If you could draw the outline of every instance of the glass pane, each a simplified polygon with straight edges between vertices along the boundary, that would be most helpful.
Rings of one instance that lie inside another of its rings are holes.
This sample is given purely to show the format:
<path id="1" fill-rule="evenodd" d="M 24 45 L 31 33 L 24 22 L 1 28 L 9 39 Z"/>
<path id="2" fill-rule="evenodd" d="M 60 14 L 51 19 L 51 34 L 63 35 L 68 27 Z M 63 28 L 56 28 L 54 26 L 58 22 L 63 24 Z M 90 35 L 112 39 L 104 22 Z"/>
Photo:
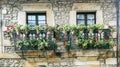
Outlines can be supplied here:
<path id="1" fill-rule="evenodd" d="M 28 20 L 35 20 L 35 16 L 33 15 L 29 15 L 28 18 Z"/>
<path id="2" fill-rule="evenodd" d="M 95 24 L 94 21 L 95 20 L 87 20 L 87 24 L 90 25 Z"/>
<path id="3" fill-rule="evenodd" d="M 78 14 L 77 17 L 77 19 L 84 19 L 85 17 L 84 16 L 86 15 L 82 14 Z"/>
<path id="4" fill-rule="evenodd" d="M 32 26 L 37 24 L 34 22 L 36 21 L 28 21 L 28 25 L 32 25 Z"/>
<path id="5" fill-rule="evenodd" d="M 94 14 L 87 14 L 87 19 L 95 19 L 95 18 Z"/>
<path id="6" fill-rule="evenodd" d="M 45 21 L 38 21 L 38 24 L 41 26 L 45 26 Z"/>
<path id="7" fill-rule="evenodd" d="M 85 20 L 78 20 L 78 24 L 85 24 Z"/>
<path id="8" fill-rule="evenodd" d="M 38 18 L 38 20 L 45 20 L 45 15 L 39 15 Z"/>

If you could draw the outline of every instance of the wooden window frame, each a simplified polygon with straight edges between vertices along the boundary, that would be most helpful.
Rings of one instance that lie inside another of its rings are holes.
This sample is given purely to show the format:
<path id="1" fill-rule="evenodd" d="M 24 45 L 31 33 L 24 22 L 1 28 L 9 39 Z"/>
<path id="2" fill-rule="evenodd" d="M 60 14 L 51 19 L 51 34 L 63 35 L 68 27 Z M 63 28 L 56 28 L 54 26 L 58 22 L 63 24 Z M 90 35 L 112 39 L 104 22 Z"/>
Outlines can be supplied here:
<path id="1" fill-rule="evenodd" d="M 84 14 L 85 16 L 85 25 L 89 25 L 87 23 L 87 14 L 93 14 L 95 16 L 94 20 L 94 24 L 96 24 L 96 12 L 77 12 L 76 17 L 76 22 L 77 20 L 76 24 L 78 25 L 78 20 L 81 20 L 77 18 L 77 15 L 80 14 Z"/>

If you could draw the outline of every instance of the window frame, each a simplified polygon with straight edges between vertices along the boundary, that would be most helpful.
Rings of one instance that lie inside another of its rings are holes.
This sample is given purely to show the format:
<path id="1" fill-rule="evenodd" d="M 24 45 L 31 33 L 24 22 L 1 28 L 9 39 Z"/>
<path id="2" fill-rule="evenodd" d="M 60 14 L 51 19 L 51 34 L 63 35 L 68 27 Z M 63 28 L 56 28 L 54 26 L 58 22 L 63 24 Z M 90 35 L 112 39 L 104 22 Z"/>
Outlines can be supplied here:
<path id="1" fill-rule="evenodd" d="M 34 13 L 26 13 L 26 22 L 28 26 L 28 20 L 29 22 L 28 17 L 30 15 L 34 15 L 36 18 L 35 17 L 36 21 L 35 20 L 36 23 L 34 24 L 38 25 L 39 23 L 38 24 L 39 19 L 38 21 L 38 15 L 44 15 L 45 17 L 45 26 L 47 23 L 47 19 L 46 12 L 38 12 Z"/>
<path id="2" fill-rule="evenodd" d="M 94 24 L 96 24 L 96 12 L 77 12 L 76 15 L 76 22 L 77 20 L 76 24 L 78 25 L 78 20 L 81 20 L 77 18 L 77 15 L 80 14 L 84 14 L 85 18 L 85 25 L 87 26 L 88 25 L 87 20 L 87 15 L 89 14 L 93 14 L 94 16 Z"/>

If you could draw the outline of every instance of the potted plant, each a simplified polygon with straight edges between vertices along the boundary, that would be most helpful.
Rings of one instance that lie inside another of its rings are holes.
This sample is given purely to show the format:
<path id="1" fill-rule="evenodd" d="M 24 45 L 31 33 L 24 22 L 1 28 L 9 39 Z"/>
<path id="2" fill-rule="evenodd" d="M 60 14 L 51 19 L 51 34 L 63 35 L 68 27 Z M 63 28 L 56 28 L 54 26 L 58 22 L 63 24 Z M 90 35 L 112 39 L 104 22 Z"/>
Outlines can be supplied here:
<path id="1" fill-rule="evenodd" d="M 86 39 L 85 39 L 82 44 L 82 49 L 87 49 L 88 47 L 88 42 L 90 42 Z"/>
<path id="2" fill-rule="evenodd" d="M 39 43 L 38 44 L 38 49 L 41 50 L 46 48 L 49 47 L 49 41 L 44 39 L 41 39 Z"/>
<path id="3" fill-rule="evenodd" d="M 76 37 L 75 42 L 75 44 L 81 48 L 82 48 L 83 40 L 81 39 L 77 39 Z"/>
<path id="4" fill-rule="evenodd" d="M 30 46 L 30 41 L 25 39 L 22 40 L 17 42 L 18 45 L 21 50 L 28 50 L 29 44 Z"/>
<path id="5" fill-rule="evenodd" d="M 68 40 L 64 40 L 64 46 L 67 50 L 68 52 L 70 49 L 70 41 Z"/>
<path id="6" fill-rule="evenodd" d="M 67 25 L 64 25 L 63 29 L 63 33 L 66 34 L 66 33 L 69 34 L 71 29 L 71 26 L 69 24 L 65 24 Z"/>
<path id="7" fill-rule="evenodd" d="M 90 34 L 93 33 L 94 27 L 94 25 L 88 25 L 87 27 L 87 31 L 88 30 Z"/>
<path id="8" fill-rule="evenodd" d="M 30 44 L 29 48 L 32 49 L 37 49 L 38 43 L 38 39 L 32 38 L 34 39 L 30 39 Z"/>
<path id="9" fill-rule="evenodd" d="M 108 26 L 108 28 L 110 31 L 110 36 L 113 36 L 113 32 L 115 32 L 115 30 L 112 26 Z"/>
<path id="10" fill-rule="evenodd" d="M 71 27 L 71 31 L 72 35 L 74 35 L 77 29 L 75 25 L 72 25 Z"/>
<path id="11" fill-rule="evenodd" d="M 41 30 L 41 27 L 39 26 L 34 26 L 34 30 L 35 29 L 37 34 L 39 34 Z"/>
<path id="12" fill-rule="evenodd" d="M 95 44 L 93 39 L 88 39 L 88 49 L 93 49 L 94 48 L 94 44 Z"/>
<path id="13" fill-rule="evenodd" d="M 55 29 L 51 26 L 46 25 L 45 29 L 47 32 L 47 34 L 49 34 Z"/>
<path id="14" fill-rule="evenodd" d="M 81 24 L 77 25 L 77 30 L 79 30 L 81 34 L 82 34 L 86 27 L 84 24 Z"/>
<path id="15" fill-rule="evenodd" d="M 103 24 L 99 24 L 97 25 L 98 29 L 98 33 L 102 33 L 103 28 L 104 30 L 104 25 Z"/>
<path id="16" fill-rule="evenodd" d="M 21 28 L 23 32 L 23 33 L 27 35 L 29 33 L 30 27 L 30 26 L 26 24 L 27 25 L 22 26 Z"/>
<path id="17" fill-rule="evenodd" d="M 112 40 L 108 40 L 107 44 L 108 43 L 109 44 L 109 48 L 113 48 L 115 46 L 115 42 Z"/>
<path id="18" fill-rule="evenodd" d="M 20 34 L 21 30 L 21 25 L 16 24 L 15 26 L 15 30 L 18 35 Z"/>
<path id="19" fill-rule="evenodd" d="M 14 30 L 14 26 L 9 26 L 9 28 L 8 26 L 6 30 L 4 30 L 5 34 L 11 37 L 12 38 L 13 38 L 13 34 L 15 31 Z"/>

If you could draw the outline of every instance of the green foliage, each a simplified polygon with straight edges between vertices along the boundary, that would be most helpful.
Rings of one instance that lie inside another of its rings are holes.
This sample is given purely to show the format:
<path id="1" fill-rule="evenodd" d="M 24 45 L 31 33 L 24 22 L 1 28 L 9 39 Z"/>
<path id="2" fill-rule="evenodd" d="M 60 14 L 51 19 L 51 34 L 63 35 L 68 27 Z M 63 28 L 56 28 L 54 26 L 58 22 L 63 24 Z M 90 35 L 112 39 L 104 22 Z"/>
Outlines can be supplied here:
<path id="1" fill-rule="evenodd" d="M 66 31 L 70 31 L 71 29 L 71 25 L 67 24 L 65 26 L 64 24 L 63 30 Z"/>
<path id="2" fill-rule="evenodd" d="M 108 43 L 110 46 L 108 47 L 113 48 L 115 46 L 115 42 L 113 40 L 109 40 Z"/>
<path id="3" fill-rule="evenodd" d="M 83 31 L 86 27 L 84 24 L 81 24 L 77 25 L 77 30 Z"/>
<path id="4" fill-rule="evenodd" d="M 17 24 L 15 26 L 15 30 L 20 32 L 21 30 L 21 25 Z"/>
<path id="5" fill-rule="evenodd" d="M 66 46 L 70 46 L 70 41 L 67 41 L 66 44 Z"/>
<path id="6" fill-rule="evenodd" d="M 54 29 L 54 27 L 46 25 L 45 28 L 46 31 L 53 31 Z"/>
<path id="7" fill-rule="evenodd" d="M 21 30 L 25 31 L 29 31 L 30 30 L 30 26 L 26 24 L 27 25 L 22 26 L 21 29 Z"/>

